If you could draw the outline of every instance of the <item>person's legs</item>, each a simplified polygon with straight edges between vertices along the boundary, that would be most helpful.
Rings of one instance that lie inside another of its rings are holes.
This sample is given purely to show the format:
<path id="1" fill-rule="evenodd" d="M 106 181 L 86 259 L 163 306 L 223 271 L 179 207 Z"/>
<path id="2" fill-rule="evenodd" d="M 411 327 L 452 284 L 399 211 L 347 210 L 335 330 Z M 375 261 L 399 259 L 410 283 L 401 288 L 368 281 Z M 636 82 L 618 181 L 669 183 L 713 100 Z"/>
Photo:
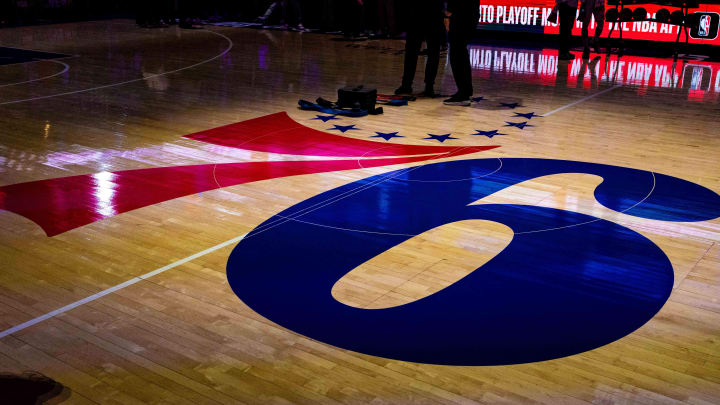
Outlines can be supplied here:
<path id="1" fill-rule="evenodd" d="M 389 26 L 387 10 L 387 1 L 380 0 L 376 2 L 376 27 L 378 35 L 386 35 L 389 30 Z"/>
<path id="2" fill-rule="evenodd" d="M 383 34 L 390 36 L 396 35 L 395 12 L 394 14 L 395 6 L 395 0 L 382 0 L 378 2 L 379 10 L 379 18 L 381 23 L 380 26 L 383 31 Z"/>
<path id="3" fill-rule="evenodd" d="M 192 28 L 191 14 L 190 9 L 190 5 L 188 4 L 188 0 L 178 0 L 177 6 L 178 18 L 178 26 L 181 28 Z"/>
<path id="4" fill-rule="evenodd" d="M 587 58 L 589 55 L 589 27 L 591 23 L 592 18 L 592 10 L 594 1 L 590 0 L 587 0 L 581 3 L 580 12 L 581 13 L 580 18 L 582 22 L 582 29 L 581 33 L 583 42 L 584 49 L 583 54 L 583 58 Z"/>
<path id="5" fill-rule="evenodd" d="M 342 0 L 345 4 L 345 11 L 344 15 L 345 23 L 345 35 L 352 37 L 359 36 L 362 30 L 363 10 L 363 6 L 357 2 L 359 0 Z"/>
<path id="6" fill-rule="evenodd" d="M 595 30 L 593 42 L 593 46 L 596 52 L 599 52 L 598 46 L 600 37 L 604 30 L 604 25 L 605 21 L 604 18 L 605 10 L 604 6 L 602 6 L 593 8 L 593 13 L 597 25 Z"/>
<path id="7" fill-rule="evenodd" d="M 363 25 L 367 32 L 374 34 L 378 33 L 379 29 L 379 25 L 377 0 L 363 0 L 363 6 L 365 10 L 363 17 Z"/>
<path id="8" fill-rule="evenodd" d="M 136 24 L 141 27 L 144 27 L 148 25 L 150 19 L 147 6 L 144 2 L 140 0 L 136 0 L 134 3 L 136 15 Z"/>
<path id="9" fill-rule="evenodd" d="M 565 3 L 560 3 L 558 8 L 559 20 L 559 52 L 560 58 L 568 58 L 571 54 L 569 53 L 570 45 L 570 38 L 575 18 L 575 9 L 574 9 Z"/>
<path id="10" fill-rule="evenodd" d="M 294 25 L 302 28 L 302 14 L 299 2 L 299 0 L 284 0 L 284 7 L 283 5 L 285 22 L 283 23 L 288 24 L 292 21 Z"/>
<path id="11" fill-rule="evenodd" d="M 267 22 L 269 18 L 273 15 L 277 8 L 281 6 L 281 1 L 273 1 L 267 9 L 263 16 L 260 17 L 260 19 L 263 23 Z"/>
<path id="12" fill-rule="evenodd" d="M 441 34 L 444 30 L 444 26 L 441 18 L 438 18 L 434 21 L 429 21 L 425 37 L 427 45 L 427 59 L 425 71 L 425 91 L 426 95 L 430 96 L 434 95 L 434 85 L 438 70 L 440 57 L 441 39 Z"/>
<path id="13" fill-rule="evenodd" d="M 322 30 L 327 31 L 335 31 L 336 29 L 335 18 L 336 14 L 335 4 L 334 0 L 323 0 L 321 13 L 322 15 Z"/>
<path id="14" fill-rule="evenodd" d="M 366 29 L 365 22 L 365 17 L 366 9 L 363 2 L 357 2 L 355 7 L 357 11 L 356 24 L 358 36 L 364 35 L 365 29 Z"/>
<path id="15" fill-rule="evenodd" d="M 404 70 L 401 87 L 395 91 L 398 94 L 412 93 L 412 85 L 416 71 L 418 59 L 418 56 L 422 42 L 422 37 L 421 30 L 417 23 L 414 23 L 410 28 L 409 26 L 406 36 L 404 64 Z"/>
<path id="16" fill-rule="evenodd" d="M 452 16 L 450 22 L 450 62 L 457 88 L 457 92 L 452 98 L 462 99 L 461 101 L 468 100 L 473 93 L 472 78 L 469 55 L 467 47 L 477 24 L 478 18 L 473 15 L 469 16 Z"/>

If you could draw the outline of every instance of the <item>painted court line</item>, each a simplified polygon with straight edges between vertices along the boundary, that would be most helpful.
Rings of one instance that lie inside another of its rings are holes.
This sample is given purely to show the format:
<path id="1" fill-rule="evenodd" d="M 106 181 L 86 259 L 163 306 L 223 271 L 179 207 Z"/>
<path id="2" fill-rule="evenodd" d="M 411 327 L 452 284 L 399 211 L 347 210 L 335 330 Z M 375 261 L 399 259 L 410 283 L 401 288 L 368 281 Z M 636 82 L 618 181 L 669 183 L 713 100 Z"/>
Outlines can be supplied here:
<path id="1" fill-rule="evenodd" d="M 614 90 L 623 86 L 620 85 L 616 85 L 606 89 L 592 94 L 574 102 L 564 106 L 558 108 L 542 115 L 542 117 L 546 117 L 576 105 L 593 98 Z"/>
<path id="2" fill-rule="evenodd" d="M 44 96 L 41 96 L 4 102 L 0 102 L 0 106 L 7 105 L 16 104 L 31 101 L 35 101 L 53 98 L 68 95 L 78 94 L 88 92 L 115 87 L 132 83 L 143 81 L 157 77 L 171 74 L 194 68 L 201 65 L 208 63 L 221 57 L 228 53 L 233 48 L 234 44 L 232 40 L 223 34 L 209 30 L 201 30 L 224 38 L 228 43 L 228 47 L 219 54 L 211 58 L 194 64 L 170 71 L 151 75 L 144 77 L 121 82 L 72 91 Z"/>
<path id="3" fill-rule="evenodd" d="M 288 220 L 306 224 L 325 228 L 351 232 L 357 232 L 362 233 L 395 236 L 406 236 L 413 237 L 418 235 L 412 234 L 396 233 L 373 231 L 358 229 L 346 228 L 322 224 L 314 222 L 300 220 L 299 217 L 305 215 L 305 214 L 289 217 L 278 214 L 274 216 Z M 571 228 L 593 223 L 603 220 L 602 218 L 597 218 L 597 219 L 559 227 L 540 229 L 530 231 L 514 232 L 514 235 L 530 234 Z M 656 180 L 655 173 L 651 172 L 653 183 L 651 188 L 644 198 L 633 205 L 626 209 L 618 212 L 623 214 L 629 211 L 643 203 L 652 195 L 656 187 Z"/>
<path id="4" fill-rule="evenodd" d="M 197 253 L 147 273 L 94 294 L 52 311 L 23 323 L 0 332 L 0 339 L 56 316 L 103 297 L 107 295 L 125 288 L 198 258 L 234 243 L 238 243 L 249 234 L 246 233 Z M 378 180 L 345 192 L 342 198 L 331 199 L 317 203 L 312 206 L 302 210 L 294 215 L 301 216 L 330 204 L 338 200 L 346 197 L 378 184 Z M 269 223 L 265 228 L 257 228 L 254 234 L 258 234 L 280 225 L 293 219 L 292 217 L 284 220 L 282 219 Z M 418 166 L 402 170 L 396 175 L 398 176 L 403 174 L 409 170 L 416 169 Z M 379 182 L 388 180 L 391 176 L 380 178 Z"/>
<path id="5" fill-rule="evenodd" d="M 34 82 L 48 79 L 66 73 L 70 67 L 66 64 L 57 60 L 53 60 L 47 59 L 49 60 L 36 60 L 39 61 L 45 61 L 55 63 L 64 66 L 64 69 L 58 72 L 51 75 L 39 78 L 26 81 L 0 85 L 0 88 L 13 86 L 30 83 Z"/>
<path id="6" fill-rule="evenodd" d="M 226 241 L 202 251 L 122 283 L 52 311 L 23 323 L 0 332 L 0 339 L 56 316 L 93 301 L 164 272 L 183 264 L 240 241 L 249 235 L 247 233 Z M 254 234 L 258 234 L 283 224 L 293 219 L 355 194 L 382 182 L 397 177 L 423 166 L 421 165 L 393 172 L 379 179 L 343 193 L 339 196 L 322 201 L 293 214 L 295 217 L 288 217 L 269 223 L 263 228 L 256 228 Z"/>
<path id="7" fill-rule="evenodd" d="M 225 247 L 232 244 L 237 243 L 243 239 L 247 234 L 244 234 L 187 257 L 122 283 L 57 309 L 23 323 L 0 332 L 0 338 L 2 338 L 61 314 L 115 292 L 169 270 Z"/>

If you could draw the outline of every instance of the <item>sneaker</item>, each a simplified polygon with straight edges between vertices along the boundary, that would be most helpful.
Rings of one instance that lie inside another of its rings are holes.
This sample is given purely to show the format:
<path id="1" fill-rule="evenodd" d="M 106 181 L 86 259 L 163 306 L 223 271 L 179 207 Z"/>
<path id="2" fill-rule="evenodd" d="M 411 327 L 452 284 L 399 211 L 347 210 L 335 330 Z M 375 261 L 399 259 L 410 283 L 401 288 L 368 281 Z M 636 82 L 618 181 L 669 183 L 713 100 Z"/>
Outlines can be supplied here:
<path id="1" fill-rule="evenodd" d="M 470 98 L 469 97 L 454 95 L 442 102 L 446 105 L 453 106 L 470 106 L 471 104 Z"/>
<path id="2" fill-rule="evenodd" d="M 569 52 L 565 52 L 565 53 L 560 54 L 558 58 L 561 60 L 574 60 L 575 56 Z"/>
<path id="3" fill-rule="evenodd" d="M 401 85 L 403 86 L 401 86 L 395 90 L 394 94 L 397 95 L 412 95 L 413 89 L 409 86 Z"/>

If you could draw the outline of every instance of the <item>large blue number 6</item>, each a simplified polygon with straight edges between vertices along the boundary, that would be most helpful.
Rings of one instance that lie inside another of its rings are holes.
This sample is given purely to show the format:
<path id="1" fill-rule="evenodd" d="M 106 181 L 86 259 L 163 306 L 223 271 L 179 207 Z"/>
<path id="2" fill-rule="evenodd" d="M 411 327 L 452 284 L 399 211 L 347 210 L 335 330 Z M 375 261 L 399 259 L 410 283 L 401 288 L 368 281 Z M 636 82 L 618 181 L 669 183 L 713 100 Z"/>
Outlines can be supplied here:
<path id="1" fill-rule="evenodd" d="M 533 206 L 501 204 L 467 205 L 521 181 L 554 173 L 590 173 L 605 179 L 595 190 L 595 199 L 608 208 L 634 216 L 666 221 L 701 221 L 720 217 L 720 196 L 704 187 L 673 177 L 633 169 L 580 162 L 536 159 L 484 159 L 438 163 L 373 177 L 332 190 L 305 201 L 264 222 L 239 243 L 230 256 L 227 269 L 230 285 L 241 300 L 261 315 L 293 331 L 329 344 L 371 355 L 415 362 L 460 365 L 500 365 L 548 360 L 587 351 L 620 339 L 645 323 L 665 304 L 673 284 L 673 269 L 666 255 L 646 237 L 615 223 L 574 212 Z M 359 309 L 337 302 L 331 295 L 332 286 L 349 271 L 411 237 L 447 223 L 470 219 L 482 219 L 506 224 L 516 234 L 506 249 L 476 271 L 441 291 L 411 303 L 387 309 Z M 341 229 L 359 229 L 368 232 L 354 232 Z M 467 179 L 458 181 L 434 181 L 445 179 Z"/>

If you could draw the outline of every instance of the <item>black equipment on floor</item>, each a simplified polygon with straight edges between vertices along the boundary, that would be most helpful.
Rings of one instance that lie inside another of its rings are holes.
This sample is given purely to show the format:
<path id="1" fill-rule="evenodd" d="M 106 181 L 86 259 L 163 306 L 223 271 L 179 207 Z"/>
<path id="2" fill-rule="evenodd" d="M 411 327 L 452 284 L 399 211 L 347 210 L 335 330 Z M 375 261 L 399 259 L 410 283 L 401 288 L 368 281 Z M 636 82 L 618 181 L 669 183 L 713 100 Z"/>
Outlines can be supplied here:
<path id="1" fill-rule="evenodd" d="M 358 108 L 369 111 L 374 111 L 377 97 L 377 90 L 375 89 L 366 88 L 362 85 L 358 86 L 348 86 L 338 90 L 338 105 L 343 108 Z"/>

